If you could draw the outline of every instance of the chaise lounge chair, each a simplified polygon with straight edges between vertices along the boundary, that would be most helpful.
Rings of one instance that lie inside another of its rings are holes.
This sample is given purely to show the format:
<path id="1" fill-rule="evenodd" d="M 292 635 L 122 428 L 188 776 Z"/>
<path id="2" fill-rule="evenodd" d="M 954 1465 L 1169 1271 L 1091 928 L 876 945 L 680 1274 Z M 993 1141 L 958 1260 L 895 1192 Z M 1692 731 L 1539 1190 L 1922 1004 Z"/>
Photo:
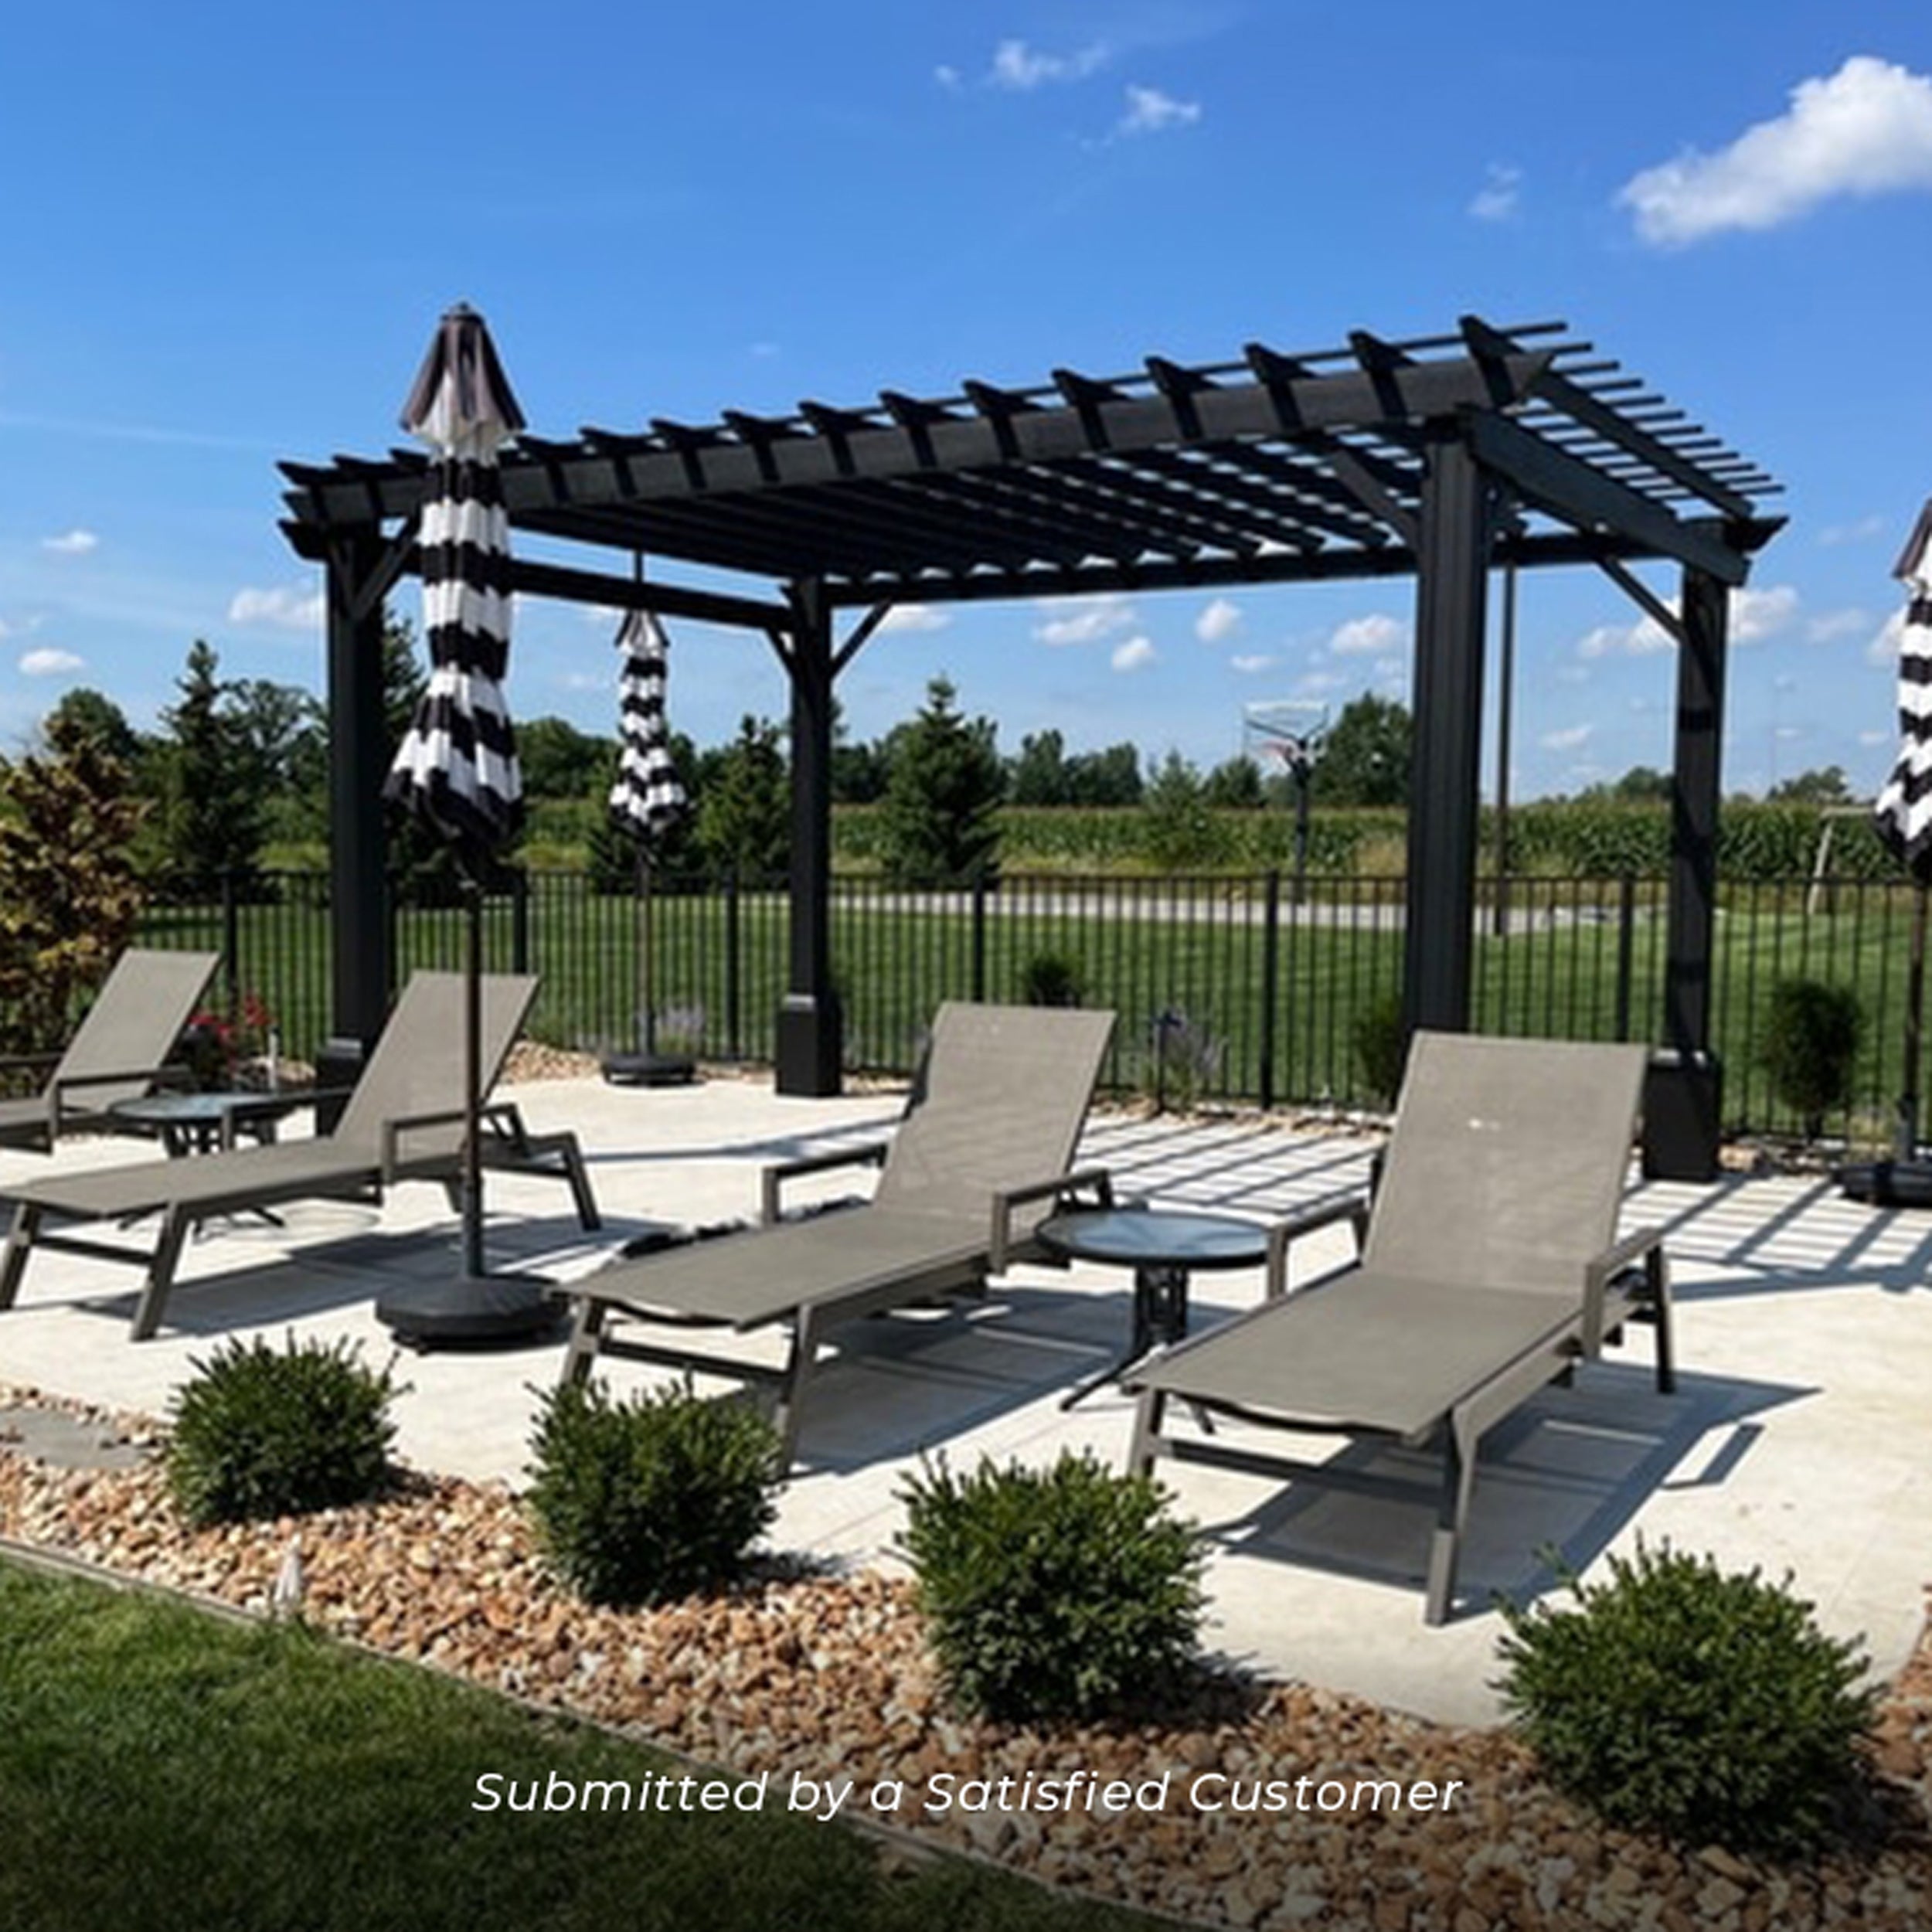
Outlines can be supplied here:
<path id="1" fill-rule="evenodd" d="M 1155 1359 L 1125 1379 L 1141 1394 L 1129 1466 L 1148 1471 L 1158 1456 L 1380 1494 L 1413 1495 L 1402 1481 L 1162 1430 L 1172 1400 L 1256 1423 L 1420 1446 L 1440 1442 L 1444 1461 L 1427 1583 L 1426 1620 L 1438 1624 L 1448 1617 L 1479 1444 L 1485 1431 L 1544 1385 L 1597 1355 L 1633 1315 L 1656 1324 L 1658 1388 L 1673 1389 L 1667 1264 L 1658 1230 L 1614 1236 L 1647 1057 L 1644 1048 L 1420 1033 L 1415 1037 L 1393 1138 L 1372 1205 L 1361 1194 L 1332 1201 L 1277 1229 L 1262 1306 Z M 1286 1294 L 1288 1250 L 1294 1238 L 1347 1216 L 1366 1231 L 1352 1268 Z"/>
<path id="2" fill-rule="evenodd" d="M 49 1151 L 63 1132 L 74 1128 L 113 1127 L 110 1110 L 116 1103 L 145 1095 L 167 1074 L 162 1063 L 188 1022 L 219 962 L 218 955 L 209 953 L 130 948 L 121 954 L 62 1053 L 56 1055 L 10 1056 L 0 1062 L 5 1071 L 51 1066 L 51 1076 L 39 1095 L 0 1100 L 0 1145 Z"/>
<path id="3" fill-rule="evenodd" d="M 147 1279 L 130 1329 L 133 1340 L 149 1338 L 159 1325 L 185 1237 L 202 1220 L 303 1198 L 380 1198 L 382 1189 L 403 1179 L 428 1179 L 453 1189 L 460 1165 L 464 1117 L 463 975 L 417 971 L 397 1002 L 332 1132 L 253 1148 L 56 1175 L 0 1188 L 0 1199 L 14 1202 L 13 1219 L 0 1264 L 0 1311 L 13 1305 L 31 1248 L 38 1246 L 147 1267 Z M 487 1107 L 482 1157 L 488 1165 L 566 1179 L 586 1230 L 600 1224 L 575 1134 L 528 1133 L 513 1105 Z M 538 981 L 532 976 L 485 975 L 482 984 L 482 1062 L 485 1090 L 494 1083 L 534 997 Z M 160 1214 L 159 1236 L 151 1250 L 42 1230 L 43 1219 L 97 1223 L 134 1219 Z"/>
<path id="4" fill-rule="evenodd" d="M 787 1463 L 793 1455 L 804 1393 L 825 1332 L 841 1323 L 944 1293 L 975 1290 L 1017 1260 L 1041 1258 L 1032 1236 L 1059 1199 L 1084 1185 L 1106 1192 L 1104 1174 L 1068 1172 L 1114 1019 L 1111 1013 L 949 1003 L 939 1009 L 927 1056 L 892 1142 L 787 1162 L 765 1171 L 761 1228 L 606 1267 L 577 1288 L 563 1381 L 582 1382 L 598 1353 L 716 1371 L 744 1382 L 777 1384 L 777 1422 Z M 781 1186 L 793 1177 L 861 1163 L 884 1168 L 870 1201 L 849 1211 L 781 1223 Z M 723 1358 L 682 1342 L 675 1331 L 698 1328 L 745 1332 L 789 1324 L 791 1349 L 782 1370 Z M 641 1339 L 611 1332 L 612 1319 L 654 1327 L 664 1337 Z"/>

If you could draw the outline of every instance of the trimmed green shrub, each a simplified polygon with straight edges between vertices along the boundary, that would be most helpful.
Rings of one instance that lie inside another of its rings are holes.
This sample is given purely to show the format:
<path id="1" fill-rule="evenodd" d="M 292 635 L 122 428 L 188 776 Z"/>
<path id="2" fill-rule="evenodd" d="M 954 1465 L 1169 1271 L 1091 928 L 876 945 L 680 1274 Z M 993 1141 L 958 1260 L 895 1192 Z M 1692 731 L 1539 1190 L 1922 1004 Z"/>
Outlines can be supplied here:
<path id="1" fill-rule="evenodd" d="M 1825 1114 L 1849 1103 L 1855 1060 L 1862 1025 L 1862 1005 L 1854 989 L 1815 979 L 1788 977 L 1774 983 L 1766 1005 L 1758 1053 L 1777 1098 L 1801 1116 L 1807 1138 L 1815 1140 L 1822 1134 Z"/>
<path id="2" fill-rule="evenodd" d="M 1029 956 L 1021 971 L 1022 1003 L 1033 1006 L 1057 1008 L 1078 1008 L 1082 1004 L 1085 988 L 1085 974 L 1080 961 L 1070 954 L 1043 951 Z"/>
<path id="3" fill-rule="evenodd" d="M 900 1492 L 910 1519 L 898 1541 L 915 1569 L 917 1604 L 952 1695 L 967 1709 L 1009 1720 L 1094 1717 L 1123 1709 L 1165 1687 L 1192 1658 L 1202 1607 L 1201 1553 L 1193 1526 L 1168 1515 L 1166 1495 L 1151 1477 L 1116 1474 L 1090 1454 L 1064 1454 L 1047 1471 L 982 1464 L 970 1478 L 930 1464 Z"/>
<path id="4" fill-rule="evenodd" d="M 295 1343 L 291 1337 L 286 1350 L 275 1350 L 262 1340 L 231 1344 L 206 1363 L 193 1362 L 196 1375 L 172 1397 L 173 1430 L 165 1455 L 165 1474 L 177 1506 L 196 1525 L 298 1515 L 367 1501 L 386 1486 L 394 1428 L 387 1406 L 397 1389 L 389 1369 L 371 1371 L 347 1342 Z"/>
<path id="5" fill-rule="evenodd" d="M 1725 1574 L 1710 1558 L 1640 1547 L 1634 1560 L 1612 1557 L 1608 1583 L 1573 1587 L 1576 1609 L 1504 1609 L 1511 1628 L 1502 1645 L 1504 1699 L 1553 1782 L 1617 1825 L 1699 1844 L 1716 1841 L 1733 1849 L 1789 1855 L 1811 1849 L 1831 1836 L 1862 1766 L 1861 1743 L 1875 1713 L 1876 1690 L 1859 1689 L 1868 1661 L 1857 1645 L 1821 1633 L 1808 1604 L 1752 1572 Z"/>
<path id="6" fill-rule="evenodd" d="M 1393 1108 L 1399 1096 L 1406 1067 L 1408 1041 L 1401 993 L 1392 991 L 1380 996 L 1357 1015 L 1352 1029 L 1352 1043 L 1371 1099 L 1383 1109 Z"/>
<path id="7" fill-rule="evenodd" d="M 720 1587 L 742 1575 L 749 1549 L 775 1515 L 773 1492 L 784 1474 L 779 1437 L 770 1421 L 743 1401 L 700 1400 L 687 1384 L 614 1402 L 599 1385 L 568 1385 L 546 1393 L 532 1444 L 533 1479 L 528 1498 L 546 1555 L 566 1583 L 591 1603 L 622 1605 L 661 1602 Z"/>

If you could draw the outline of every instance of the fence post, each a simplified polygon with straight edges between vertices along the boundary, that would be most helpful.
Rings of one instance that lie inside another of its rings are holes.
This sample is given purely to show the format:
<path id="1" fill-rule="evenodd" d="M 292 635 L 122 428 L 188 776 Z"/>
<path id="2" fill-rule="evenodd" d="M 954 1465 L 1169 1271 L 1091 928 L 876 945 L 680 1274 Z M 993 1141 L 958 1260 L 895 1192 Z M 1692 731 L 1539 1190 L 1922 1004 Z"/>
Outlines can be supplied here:
<path id="1" fill-rule="evenodd" d="M 526 975 L 530 971 L 530 893 L 528 869 L 519 866 L 511 870 L 512 924 L 512 971 Z"/>
<path id="2" fill-rule="evenodd" d="M 1280 957 L 1281 876 L 1278 869 L 1271 869 L 1265 875 L 1262 962 L 1261 1010 L 1260 1018 L 1258 1099 L 1263 1112 L 1271 1111 L 1276 1103 L 1274 1069 Z"/>
<path id="3" fill-rule="evenodd" d="M 742 1006 L 742 980 L 740 951 L 742 926 L 739 877 L 735 866 L 726 876 L 725 903 L 725 957 L 724 967 L 726 1044 L 726 1059 L 734 1063 L 743 1058 L 741 1028 Z"/>
<path id="4" fill-rule="evenodd" d="M 971 888 L 971 949 L 970 978 L 971 1001 L 982 1004 L 985 998 L 986 932 L 988 884 L 986 873 L 983 869 L 975 872 Z"/>
<path id="5" fill-rule="evenodd" d="M 1618 1043 L 1628 1041 L 1631 1036 L 1636 887 L 1635 874 L 1627 872 L 1621 878 L 1619 895 L 1619 923 L 1615 1007 L 1614 1037 Z"/>
<path id="6" fill-rule="evenodd" d="M 240 995 L 240 923 L 236 869 L 231 866 L 223 869 L 221 876 L 222 950 L 226 970 L 227 1018 L 231 1026 L 238 1020 Z"/>

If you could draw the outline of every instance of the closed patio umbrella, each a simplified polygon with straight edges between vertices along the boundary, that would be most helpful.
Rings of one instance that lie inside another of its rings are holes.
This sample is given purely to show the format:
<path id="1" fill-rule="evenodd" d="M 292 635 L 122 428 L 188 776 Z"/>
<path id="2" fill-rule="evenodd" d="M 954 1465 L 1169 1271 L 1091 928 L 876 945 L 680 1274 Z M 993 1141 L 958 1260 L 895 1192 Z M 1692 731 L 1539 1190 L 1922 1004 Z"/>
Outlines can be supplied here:
<path id="1" fill-rule="evenodd" d="M 1906 1000 L 1903 1087 L 1898 1105 L 1896 1159 L 1846 1168 L 1839 1175 L 1849 1192 L 1870 1198 L 1932 1205 L 1932 1165 L 1917 1160 L 1920 1071 L 1929 893 L 1932 893 L 1932 499 L 1923 506 L 1893 571 L 1906 587 L 1908 600 L 1899 644 L 1898 708 L 1901 743 L 1899 756 L 1875 805 L 1875 828 L 1880 838 L 1915 879 L 1917 887 Z"/>
<path id="2" fill-rule="evenodd" d="M 688 799 L 671 756 L 666 713 L 668 640 L 653 614 L 634 610 L 626 614 L 614 641 L 624 655 L 619 682 L 621 757 L 618 774 L 607 798 L 613 819 L 634 840 L 636 852 L 637 954 L 641 1050 L 611 1054 L 603 1063 L 607 1080 L 653 1085 L 689 1081 L 695 1069 L 689 1057 L 657 1052 L 653 988 L 651 893 L 653 855 L 686 812 Z"/>
<path id="3" fill-rule="evenodd" d="M 481 1005 L 482 891 L 492 855 L 514 835 L 522 816 L 522 785 L 514 735 L 502 689 L 510 638 L 509 542 L 497 453 L 525 423 L 481 316 L 461 303 L 444 314 L 401 413 L 402 426 L 428 444 L 434 457 L 417 530 L 430 676 L 389 772 L 385 791 L 446 843 L 460 868 L 467 906 L 465 1131 L 461 1179 L 462 1270 L 456 1281 L 393 1291 L 378 1302 L 378 1316 L 409 1339 L 482 1338 L 549 1326 L 554 1316 L 539 1283 L 486 1274 L 482 1236 Z"/>

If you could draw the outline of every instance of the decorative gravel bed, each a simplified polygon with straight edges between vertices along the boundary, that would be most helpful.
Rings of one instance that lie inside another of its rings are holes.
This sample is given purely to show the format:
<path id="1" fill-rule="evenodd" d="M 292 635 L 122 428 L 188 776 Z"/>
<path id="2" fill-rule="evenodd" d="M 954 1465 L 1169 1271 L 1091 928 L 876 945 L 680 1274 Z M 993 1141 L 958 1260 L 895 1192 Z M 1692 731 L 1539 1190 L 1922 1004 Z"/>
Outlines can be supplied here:
<path id="1" fill-rule="evenodd" d="M 7 1440 L 9 1405 L 58 1409 L 151 1450 L 158 1427 L 0 1385 L 0 1536 L 155 1583 L 265 1612 L 292 1539 L 299 1542 L 308 1621 L 366 1645 L 614 1725 L 740 1778 L 767 1777 L 768 1803 L 784 1804 L 797 1779 L 852 1785 L 844 1808 L 1094 1893 L 1214 1926 L 1432 1932 L 1628 1927 L 1676 1932 L 1750 1932 L 1853 1923 L 1918 1932 L 1932 1921 L 1932 1859 L 1922 1828 L 1932 1789 L 1932 1641 L 1924 1641 L 1887 1698 L 1877 1736 L 1876 1765 L 1903 1819 L 1884 1849 L 1796 1869 L 1759 1865 L 1713 1849 L 1675 1849 L 1600 1827 L 1542 1784 L 1526 1752 L 1507 1731 L 1443 1727 L 1307 1685 L 1206 1679 L 1160 1723 L 1038 1732 L 961 1721 L 947 1711 L 903 1582 L 874 1573 L 832 1577 L 771 1566 L 764 1577 L 721 1599 L 622 1614 L 583 1606 L 548 1578 L 517 1501 L 504 1489 L 407 1475 L 381 1503 L 281 1523 L 190 1532 L 175 1514 L 151 1458 L 124 1468 L 65 1468 L 34 1461 Z M 1151 1808 L 1086 1809 L 1087 1791 L 1121 1780 Z M 1005 1779 L 1009 1804 L 967 1811 L 970 1781 Z M 1272 1781 L 1284 1809 L 1235 1810 L 1240 1794 Z M 535 1762 L 505 1769 L 525 1781 L 546 1774 Z"/>

